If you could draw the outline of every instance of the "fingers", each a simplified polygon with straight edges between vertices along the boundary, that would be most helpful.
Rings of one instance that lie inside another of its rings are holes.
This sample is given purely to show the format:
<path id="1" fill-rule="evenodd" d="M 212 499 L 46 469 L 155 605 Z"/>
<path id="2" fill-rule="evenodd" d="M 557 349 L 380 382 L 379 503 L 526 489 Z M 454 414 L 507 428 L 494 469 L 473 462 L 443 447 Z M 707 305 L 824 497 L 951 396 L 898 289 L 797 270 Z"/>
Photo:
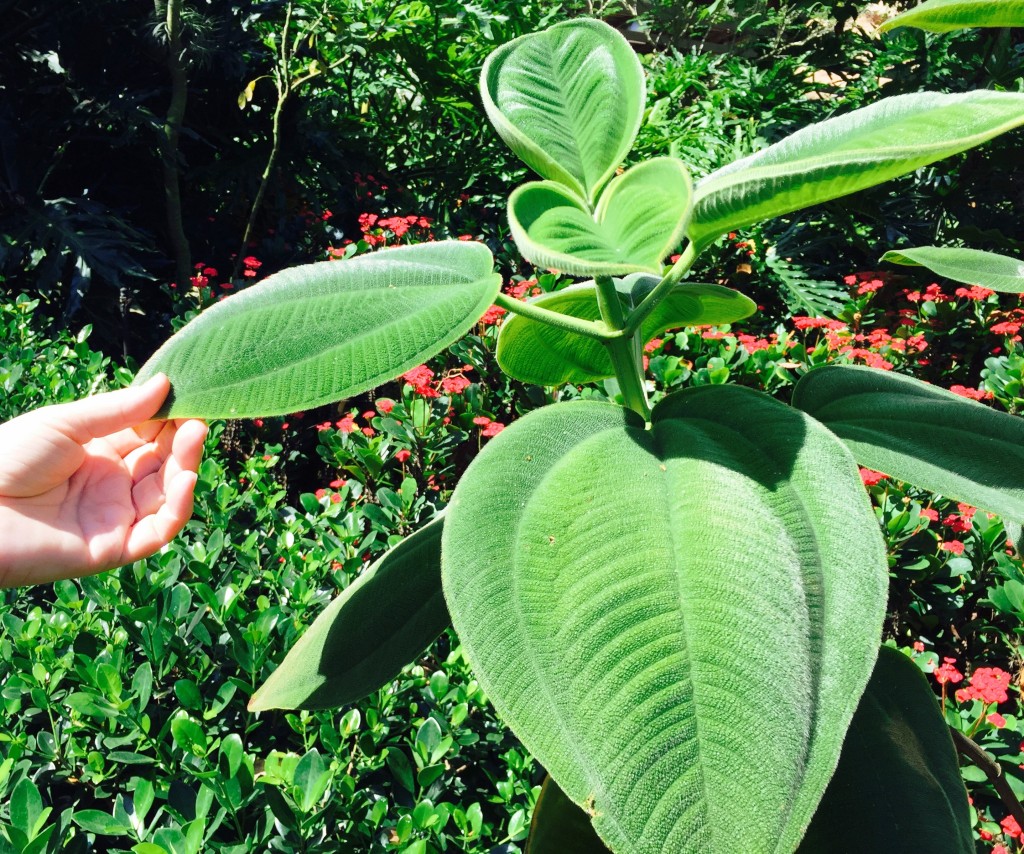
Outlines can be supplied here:
<path id="1" fill-rule="evenodd" d="M 151 556 L 177 535 L 191 516 L 194 502 L 194 490 L 198 477 L 194 471 L 181 471 L 167 484 L 165 500 L 156 512 L 137 521 L 129 533 L 122 556 L 122 563 L 126 564 Z"/>
<path id="2" fill-rule="evenodd" d="M 84 444 L 94 438 L 108 436 L 149 421 L 155 415 L 166 398 L 170 387 L 169 381 L 165 375 L 158 374 L 142 385 L 96 395 L 77 401 L 40 410 L 52 423 L 80 444 Z"/>

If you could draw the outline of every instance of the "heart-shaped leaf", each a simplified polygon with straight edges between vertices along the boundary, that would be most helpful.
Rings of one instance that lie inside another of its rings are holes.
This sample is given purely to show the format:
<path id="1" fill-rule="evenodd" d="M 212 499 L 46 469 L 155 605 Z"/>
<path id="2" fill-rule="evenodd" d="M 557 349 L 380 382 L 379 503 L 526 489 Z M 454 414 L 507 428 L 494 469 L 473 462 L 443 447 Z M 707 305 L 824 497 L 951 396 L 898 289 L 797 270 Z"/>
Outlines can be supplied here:
<path id="1" fill-rule="evenodd" d="M 660 274 L 663 260 L 682 240 L 691 210 L 691 183 L 684 164 L 678 158 L 655 158 L 635 166 L 613 180 L 603 192 L 593 216 L 579 197 L 552 181 L 526 183 L 513 192 L 508 207 L 511 230 L 521 253 L 534 264 L 575 275 L 620 275 L 643 271 Z"/>
<path id="2" fill-rule="evenodd" d="M 910 377 L 864 366 L 821 366 L 802 377 L 794 390 L 793 405 L 813 416 L 841 438 L 861 464 L 920 487 L 1015 520 L 1024 519 L 1024 419 L 1006 414 Z"/>
<path id="3" fill-rule="evenodd" d="M 496 354 L 499 365 L 508 374 L 522 381 L 543 385 L 594 382 L 614 375 L 614 369 L 605 347 L 598 341 L 513 314 L 506 319 L 499 331 Z M 713 284 L 680 284 L 661 301 L 644 321 L 638 334 L 644 343 L 668 329 L 696 325 L 715 325 L 735 322 L 754 313 L 757 305 L 737 291 Z M 600 315 L 595 286 L 587 281 L 529 301 L 541 307 L 586 320 L 598 320 Z M 628 313 L 657 283 L 659 278 L 646 274 L 635 274 L 616 284 L 621 288 L 624 310 Z"/>
<path id="4" fill-rule="evenodd" d="M 991 290 L 1010 293 L 1024 293 L 1024 262 L 999 254 L 966 248 L 928 246 L 886 252 L 880 260 L 910 266 L 922 266 L 943 277 L 962 283 L 981 286 Z"/>
<path id="5" fill-rule="evenodd" d="M 306 409 L 364 392 L 403 373 L 453 343 L 476 323 L 500 291 L 501 277 L 493 271 L 493 259 L 485 246 L 474 242 L 448 241 L 386 250 L 349 260 L 324 262 L 291 268 L 210 307 L 169 339 L 143 367 L 136 378 L 137 385 L 160 371 L 168 375 L 173 389 L 165 417 L 229 418 L 262 417 Z"/>
<path id="6" fill-rule="evenodd" d="M 959 29 L 975 27 L 1024 27 L 1024 2 L 1020 0 L 927 0 L 917 6 L 885 22 L 879 29 L 879 33 L 904 26 L 910 26 L 934 32 L 947 32 Z"/>
<path id="7" fill-rule="evenodd" d="M 642 68 L 632 48 L 616 30 L 599 20 L 579 19 L 559 23 L 541 32 L 522 36 L 496 49 L 487 59 L 482 69 L 480 89 L 486 113 L 501 137 L 523 161 L 543 177 L 561 183 L 592 204 L 600 190 L 631 149 L 641 122 L 645 101 L 645 86 Z"/>
<path id="8" fill-rule="evenodd" d="M 963 94 L 916 93 L 885 98 L 877 103 L 803 129 L 769 147 L 712 172 L 695 188 L 695 207 L 688 235 L 701 248 L 726 232 L 867 188 L 980 144 L 1024 123 L 1024 94 L 978 90 Z"/>
<path id="9" fill-rule="evenodd" d="M 453 494 L 442 542 L 442 578 L 450 612 L 474 672 L 499 713 L 570 798 L 593 815 L 593 827 L 612 850 L 634 853 L 795 850 L 838 760 L 842 739 L 875 662 L 888 587 L 884 544 L 850 454 L 836 438 L 812 419 L 760 393 L 738 387 L 701 387 L 672 395 L 655 407 L 650 430 L 630 410 L 591 401 L 558 404 L 530 413 L 497 436 L 472 463 Z"/>
<path id="10" fill-rule="evenodd" d="M 970 809 L 953 746 L 935 697 L 919 668 L 898 651 L 884 645 L 844 741 L 839 763 L 797 854 L 874 854 L 901 851 L 941 851 L 950 854 L 973 854 Z M 595 833 L 586 812 L 571 802 L 549 776 L 545 780 L 535 809 L 526 854 L 601 854 L 608 851 Z"/>
<path id="11" fill-rule="evenodd" d="M 883 645 L 873 674 L 850 726 L 838 766 L 797 854 L 877 854 L 881 852 L 942 852 L 946 854 L 973 854 L 974 850 L 970 809 L 950 734 L 940 712 L 937 700 L 920 669 L 903 654 Z"/>
<path id="12" fill-rule="evenodd" d="M 438 517 L 385 553 L 321 613 L 249 702 L 249 710 L 334 708 L 351 703 L 389 683 L 403 667 L 413 661 L 450 623 L 440 583 L 440 543 L 444 517 Z"/>

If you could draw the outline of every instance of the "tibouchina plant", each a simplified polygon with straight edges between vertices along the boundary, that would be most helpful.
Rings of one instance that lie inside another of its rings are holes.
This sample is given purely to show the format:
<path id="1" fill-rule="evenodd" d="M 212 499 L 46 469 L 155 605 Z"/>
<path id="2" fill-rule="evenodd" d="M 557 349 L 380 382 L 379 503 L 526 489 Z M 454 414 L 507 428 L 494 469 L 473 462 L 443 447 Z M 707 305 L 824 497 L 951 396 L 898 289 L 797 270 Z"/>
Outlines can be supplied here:
<path id="1" fill-rule="evenodd" d="M 649 407 L 641 366 L 642 345 L 668 327 L 736 322 L 756 310 L 749 298 L 722 287 L 685 281 L 698 253 L 731 230 L 866 188 L 977 145 L 1024 123 L 1024 95 L 990 91 L 901 95 L 810 127 L 692 184 L 685 162 L 664 156 L 621 170 L 641 123 L 645 101 L 643 69 L 623 37 L 604 23 L 583 18 L 514 40 L 491 54 L 482 70 L 482 100 L 499 135 L 542 178 L 513 190 L 507 209 L 512 231 L 525 259 L 587 280 L 524 303 L 505 297 L 486 246 L 445 241 L 289 270 L 208 310 L 168 341 L 139 376 L 165 370 L 174 385 L 168 416 L 243 417 L 286 413 L 361 393 L 419 364 L 465 334 L 493 301 L 512 311 L 498 337 L 498 363 L 513 377 L 544 386 L 615 378 L 623 405 L 587 400 L 550 405 L 522 417 L 486 446 L 463 476 L 444 515 L 381 557 L 322 614 L 250 703 L 252 709 L 340 706 L 384 685 L 452 622 L 485 692 L 508 725 L 551 774 L 532 830 L 531 851 L 708 852 L 830 851 L 836 840 L 891 850 L 894 811 L 919 851 L 972 852 L 969 811 L 948 734 L 916 668 L 879 651 L 887 588 L 886 548 L 858 474 L 858 463 L 1016 520 L 1024 519 L 1024 422 L 915 380 L 861 367 L 821 367 L 800 379 L 791 406 L 737 385 L 689 388 Z"/>

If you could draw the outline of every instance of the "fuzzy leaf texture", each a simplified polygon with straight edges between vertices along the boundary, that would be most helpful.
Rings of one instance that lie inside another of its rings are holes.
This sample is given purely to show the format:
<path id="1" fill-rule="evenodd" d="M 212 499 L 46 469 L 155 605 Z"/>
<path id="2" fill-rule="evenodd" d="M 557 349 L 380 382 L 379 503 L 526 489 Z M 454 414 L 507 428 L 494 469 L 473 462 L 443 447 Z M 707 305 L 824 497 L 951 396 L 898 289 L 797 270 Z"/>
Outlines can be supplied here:
<path id="1" fill-rule="evenodd" d="M 592 204 L 602 188 L 631 149 L 641 122 L 646 96 L 642 66 L 622 34 L 601 21 L 582 18 L 557 24 L 543 31 L 517 38 L 491 52 L 483 66 L 480 85 L 482 100 L 489 119 L 501 137 L 524 162 L 543 177 L 561 184 Z"/>
<path id="2" fill-rule="evenodd" d="M 970 809 L 955 750 L 936 698 L 921 670 L 901 652 L 882 646 L 873 674 L 846 736 L 840 763 L 797 854 L 914 854 L 927 851 L 948 854 L 974 854 Z"/>
<path id="3" fill-rule="evenodd" d="M 847 445 L 859 463 L 903 481 L 1014 520 L 1024 520 L 1024 419 L 1004 413 L 911 377 L 860 366 L 823 366 L 803 375 L 794 389 L 793 404 L 825 425 Z"/>
<path id="4" fill-rule="evenodd" d="M 283 661 L 250 699 L 249 710 L 335 708 L 354 702 L 388 684 L 407 665 L 416 659 L 450 624 L 440 582 L 440 552 L 443 518 L 439 516 L 389 550 L 336 597 L 299 639 Z"/>
<path id="5" fill-rule="evenodd" d="M 866 690 L 861 699 L 844 742 L 839 764 L 797 854 L 868 854 L 929 851 L 957 854 L 973 854 L 970 810 L 953 745 L 935 697 L 918 667 L 899 651 L 883 646 Z M 545 780 L 536 806 L 526 854 L 600 854 L 608 850 L 594 832 L 587 814 L 566 797 L 550 777 Z"/>
<path id="6" fill-rule="evenodd" d="M 884 544 L 850 454 L 833 435 L 802 413 L 746 388 L 700 387 L 670 396 L 655 407 L 650 431 L 632 411 L 591 400 L 559 404 L 530 413 L 497 436 L 472 463 L 453 494 L 442 540 L 442 581 L 452 620 L 479 681 L 501 716 L 573 802 L 586 808 L 600 837 L 617 854 L 705 854 L 710 851 L 793 852 L 839 759 L 841 742 L 877 656 L 888 583 Z"/>
<path id="7" fill-rule="evenodd" d="M 485 246 L 471 242 L 450 241 L 384 250 L 349 260 L 317 263 L 291 268 L 208 308 L 169 339 L 141 369 L 135 381 L 137 385 L 160 371 L 167 374 L 173 387 L 162 417 L 232 418 L 273 416 L 303 410 L 358 394 L 396 377 L 455 342 L 475 324 L 500 291 L 501 277 L 493 271 L 493 259 Z"/>
<path id="8" fill-rule="evenodd" d="M 1024 94 L 979 90 L 962 94 L 917 93 L 888 97 L 877 103 L 810 126 L 765 149 L 714 171 L 695 186 L 695 209 L 688 235 L 701 248 L 726 232 L 859 191 L 913 171 L 925 165 L 976 146 L 1024 123 Z"/>
<path id="9" fill-rule="evenodd" d="M 550 386 L 572 383 L 594 382 L 614 375 L 614 368 L 606 349 L 599 341 L 512 314 L 504 322 L 499 331 L 496 356 L 503 371 L 521 381 Z M 714 325 L 736 322 L 756 312 L 756 304 L 739 292 L 714 284 L 680 284 L 660 302 L 642 324 L 637 336 L 645 343 L 668 329 L 692 325 Z M 582 283 L 529 300 L 534 304 L 557 312 L 586 320 L 600 320 L 600 314 L 595 285 L 591 283 Z M 646 274 L 636 274 L 615 282 L 621 293 L 624 312 L 628 314 L 658 282 L 660 278 Z"/>
<path id="10" fill-rule="evenodd" d="M 1024 2 L 1020 0 L 927 0 L 917 6 L 883 23 L 879 29 L 880 33 L 900 27 L 908 26 L 939 33 L 974 27 L 1024 27 Z"/>
<path id="11" fill-rule="evenodd" d="M 643 271 L 660 274 L 663 261 L 681 242 L 691 211 L 691 182 L 683 161 L 667 157 L 650 160 L 633 167 L 610 182 L 600 197 L 596 210 L 592 215 L 584 203 L 571 192 L 553 181 L 527 183 L 514 191 L 509 200 L 508 213 L 511 230 L 521 254 L 535 265 L 575 275 L 620 275 Z"/>
<path id="12" fill-rule="evenodd" d="M 908 266 L 921 266 L 943 277 L 965 284 L 981 286 L 990 290 L 1009 293 L 1024 293 L 1024 262 L 1004 255 L 967 248 L 929 246 L 889 251 L 880 260 Z"/>

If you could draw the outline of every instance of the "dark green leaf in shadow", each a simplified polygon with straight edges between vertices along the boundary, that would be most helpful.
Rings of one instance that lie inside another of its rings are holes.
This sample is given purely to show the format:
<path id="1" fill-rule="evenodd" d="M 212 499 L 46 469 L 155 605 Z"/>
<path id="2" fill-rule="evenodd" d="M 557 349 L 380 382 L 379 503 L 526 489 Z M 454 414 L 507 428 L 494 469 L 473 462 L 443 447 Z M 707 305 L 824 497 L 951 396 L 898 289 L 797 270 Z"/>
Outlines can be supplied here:
<path id="1" fill-rule="evenodd" d="M 544 780 L 541 791 L 534 809 L 529 835 L 526 845 L 526 854 L 605 854 L 609 851 L 595 831 L 586 812 L 569 799 L 548 774 Z"/>
<path id="2" fill-rule="evenodd" d="M 300 638 L 288 655 L 249 701 L 250 712 L 276 708 L 295 709 L 333 708 L 351 703 L 385 685 L 437 638 L 450 622 L 441 589 L 440 570 L 440 541 L 444 518 L 438 517 L 384 554 L 336 598 Z"/>
<path id="3" fill-rule="evenodd" d="M 844 441 L 860 464 L 929 490 L 1015 520 L 1024 519 L 1024 419 L 1004 413 L 910 377 L 865 367 L 832 365 L 814 369 L 801 378 L 794 391 L 792 405 L 815 417 Z"/>
<path id="4" fill-rule="evenodd" d="M 966 248 L 928 246 L 889 251 L 880 260 L 908 266 L 922 266 L 939 275 L 957 282 L 973 285 L 978 285 L 991 290 L 1010 293 L 1024 293 L 1024 262 L 1004 255 Z"/>
<path id="5" fill-rule="evenodd" d="M 882 647 L 872 676 L 846 736 L 839 764 L 797 854 L 916 854 L 930 851 L 945 854 L 973 854 L 975 849 L 972 837 L 970 811 L 953 744 L 936 698 L 919 668 L 903 654 L 888 647 Z"/>
<path id="6" fill-rule="evenodd" d="M 449 241 L 388 249 L 348 260 L 323 262 L 291 268 L 208 308 L 169 339 L 139 371 L 137 385 L 160 371 L 168 374 L 172 387 L 170 400 L 162 414 L 168 417 L 227 418 L 258 417 L 295 412 L 361 393 L 396 377 L 453 343 L 476 323 L 500 291 L 501 277 L 493 271 L 493 259 L 485 245 L 469 242 Z"/>
<path id="7" fill-rule="evenodd" d="M 594 382 L 614 375 L 613 366 L 605 348 L 599 341 L 513 314 L 505 320 L 499 331 L 496 354 L 499 365 L 508 374 L 524 382 L 553 386 L 568 383 Z M 687 283 L 678 285 L 645 320 L 639 332 L 641 342 L 645 343 L 668 329 L 696 325 L 714 325 L 736 322 L 756 312 L 756 303 L 738 292 L 718 285 Z M 593 282 L 585 282 L 529 300 L 535 304 L 554 311 L 587 320 L 601 319 Z M 658 277 L 645 274 L 636 274 L 616 282 L 621 294 L 624 311 L 628 312 L 658 283 Z"/>

